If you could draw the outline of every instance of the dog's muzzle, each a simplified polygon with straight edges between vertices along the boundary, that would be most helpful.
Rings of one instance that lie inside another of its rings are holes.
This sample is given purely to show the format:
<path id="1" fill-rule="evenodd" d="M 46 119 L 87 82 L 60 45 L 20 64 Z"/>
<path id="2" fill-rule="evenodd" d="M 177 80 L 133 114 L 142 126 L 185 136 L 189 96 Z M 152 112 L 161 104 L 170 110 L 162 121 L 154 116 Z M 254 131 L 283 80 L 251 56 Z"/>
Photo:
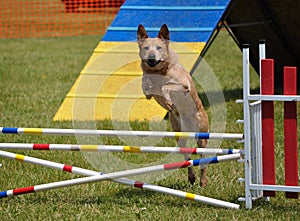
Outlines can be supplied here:
<path id="1" fill-rule="evenodd" d="M 151 67 L 155 67 L 158 63 L 160 63 L 161 60 L 156 60 L 156 56 L 154 54 L 150 54 L 148 57 L 147 61 L 146 59 L 147 64 Z"/>

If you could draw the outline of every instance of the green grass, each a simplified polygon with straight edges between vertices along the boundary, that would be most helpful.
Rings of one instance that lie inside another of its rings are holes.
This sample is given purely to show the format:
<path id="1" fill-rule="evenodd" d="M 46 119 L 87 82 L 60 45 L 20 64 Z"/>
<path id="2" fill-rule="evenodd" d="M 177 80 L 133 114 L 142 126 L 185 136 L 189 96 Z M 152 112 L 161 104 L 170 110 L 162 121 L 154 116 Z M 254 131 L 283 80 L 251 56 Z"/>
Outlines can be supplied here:
<path id="1" fill-rule="evenodd" d="M 1 199 L 0 204 L 0 216 L 2 220 L 158 220 L 295 220 L 299 217 L 300 205 L 299 200 L 285 200 L 283 193 L 278 193 L 276 198 L 269 203 L 260 200 L 254 203 L 254 210 L 245 209 L 244 203 L 240 203 L 242 209 L 238 211 L 212 207 L 204 204 L 188 201 L 162 194 L 140 190 L 111 182 L 102 182 Z M 30 127 L 73 128 L 73 122 L 55 122 L 51 120 L 99 41 L 99 36 L 86 36 L 82 37 L 0 40 L 0 62 L 0 125 L 8 127 Z M 242 97 L 242 76 L 241 53 L 237 47 L 226 32 L 221 32 L 205 57 L 206 61 L 214 71 L 225 97 L 226 113 L 226 132 L 242 132 L 242 125 L 236 125 L 235 120 L 242 118 L 242 105 L 236 104 L 235 100 Z M 175 172 L 151 183 L 237 203 L 237 198 L 244 195 L 243 185 L 237 182 L 238 177 L 243 177 L 243 165 L 235 162 L 208 166 L 209 186 L 203 189 L 199 187 L 199 180 L 193 187 L 188 184 L 186 176 L 186 170 Z M 0 189 L 5 190 L 73 178 L 78 176 L 54 170 L 5 159 L 0 159 L 3 165 L 0 169 Z M 45 152 L 17 151 L 19 153 L 63 163 L 95 170 L 87 160 L 84 154 L 79 152 Z M 0 142 L 57 143 L 78 143 L 77 137 L 0 135 Z M 280 124 L 282 117 L 282 108 L 279 103 L 276 107 L 276 130 L 278 134 L 276 142 L 277 150 L 276 155 L 280 162 L 277 166 L 281 169 L 278 175 L 279 182 L 283 183 L 282 166 L 282 144 L 283 134 Z M 154 163 L 163 157 L 154 155 L 113 154 L 117 157 L 131 163 L 138 164 L 149 162 Z M 150 130 L 149 122 L 130 122 L 133 130 Z M 104 138 L 90 141 L 108 144 L 124 144 L 124 141 L 114 138 Z M 95 123 L 99 129 L 114 129 L 110 121 L 100 121 Z M 224 141 L 220 146 L 225 147 L 242 148 L 242 145 L 231 141 Z M 258 84 L 258 77 L 253 72 L 251 76 L 253 90 L 257 90 Z M 168 146 L 175 146 L 174 140 L 164 139 L 158 144 Z M 213 107 L 204 102 L 207 110 L 210 115 Z M 205 100 L 207 96 L 201 91 L 200 96 Z M 138 141 L 132 140 L 126 144 L 131 145 Z M 148 176 L 140 180 L 152 180 Z M 146 139 L 146 143 L 152 142 Z"/>

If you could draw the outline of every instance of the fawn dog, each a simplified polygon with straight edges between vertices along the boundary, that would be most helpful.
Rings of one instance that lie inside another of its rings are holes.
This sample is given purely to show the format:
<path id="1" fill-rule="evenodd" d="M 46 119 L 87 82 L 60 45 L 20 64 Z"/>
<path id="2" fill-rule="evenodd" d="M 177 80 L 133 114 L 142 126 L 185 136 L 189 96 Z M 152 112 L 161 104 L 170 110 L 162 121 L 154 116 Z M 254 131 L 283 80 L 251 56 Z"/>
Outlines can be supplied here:
<path id="1" fill-rule="evenodd" d="M 208 117 L 205 111 L 202 103 L 198 95 L 194 84 L 190 75 L 178 62 L 178 56 L 169 48 L 170 38 L 169 30 L 166 24 L 162 25 L 158 34 L 157 38 L 149 38 L 144 26 L 140 24 L 137 31 L 137 42 L 140 50 L 139 54 L 141 61 L 141 67 L 143 72 L 142 83 L 143 92 L 148 100 L 153 97 L 156 101 L 159 104 L 169 112 L 169 117 L 172 128 L 176 132 L 190 131 L 191 132 L 208 132 Z M 206 186 L 208 181 L 206 174 L 206 169 L 205 166 L 201 168 L 200 186 Z M 188 167 L 188 179 L 191 184 L 194 184 L 195 180 L 195 175 L 192 167 Z M 200 139 L 197 142 L 197 146 L 201 148 L 205 148 L 208 140 Z M 178 146 L 182 147 L 186 147 L 186 139 L 179 138 L 177 141 Z M 185 160 L 189 160 L 191 156 L 185 155 Z"/>

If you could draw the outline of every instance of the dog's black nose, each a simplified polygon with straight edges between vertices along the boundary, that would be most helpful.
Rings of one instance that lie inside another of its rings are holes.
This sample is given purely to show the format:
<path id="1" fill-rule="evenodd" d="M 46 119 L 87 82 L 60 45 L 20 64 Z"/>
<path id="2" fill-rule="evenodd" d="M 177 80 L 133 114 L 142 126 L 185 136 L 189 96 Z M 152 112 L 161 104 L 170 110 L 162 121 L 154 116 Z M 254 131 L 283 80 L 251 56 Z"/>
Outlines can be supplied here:
<path id="1" fill-rule="evenodd" d="M 147 60 L 147 64 L 151 67 L 155 67 L 159 62 L 160 64 L 160 60 L 156 60 L 156 58 L 155 54 L 151 53 L 151 55 L 150 53 Z"/>
<path id="2" fill-rule="evenodd" d="M 149 60 L 155 60 L 156 57 L 155 54 L 150 54 L 148 57 Z"/>

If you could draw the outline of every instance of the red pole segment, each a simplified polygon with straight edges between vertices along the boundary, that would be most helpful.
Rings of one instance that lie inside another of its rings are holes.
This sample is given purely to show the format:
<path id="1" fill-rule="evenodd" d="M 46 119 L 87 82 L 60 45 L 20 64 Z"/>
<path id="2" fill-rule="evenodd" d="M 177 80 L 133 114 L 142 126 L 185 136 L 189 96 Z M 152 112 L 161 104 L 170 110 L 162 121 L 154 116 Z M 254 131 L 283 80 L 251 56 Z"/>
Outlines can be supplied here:
<path id="1" fill-rule="evenodd" d="M 297 104 L 294 100 L 289 102 L 284 102 L 284 144 L 285 166 L 285 186 L 298 186 L 298 149 L 297 126 Z M 297 95 L 297 71 L 296 67 L 284 67 L 284 95 Z M 286 192 L 286 198 L 298 198 L 298 193 L 292 192 Z"/>
<path id="2" fill-rule="evenodd" d="M 274 141 L 274 101 L 262 101 L 262 154 L 263 176 L 263 184 L 271 185 L 275 185 L 275 164 Z M 261 59 L 261 91 L 262 95 L 274 95 L 274 59 Z M 275 191 L 264 191 L 263 194 L 264 196 L 275 197 Z"/>

